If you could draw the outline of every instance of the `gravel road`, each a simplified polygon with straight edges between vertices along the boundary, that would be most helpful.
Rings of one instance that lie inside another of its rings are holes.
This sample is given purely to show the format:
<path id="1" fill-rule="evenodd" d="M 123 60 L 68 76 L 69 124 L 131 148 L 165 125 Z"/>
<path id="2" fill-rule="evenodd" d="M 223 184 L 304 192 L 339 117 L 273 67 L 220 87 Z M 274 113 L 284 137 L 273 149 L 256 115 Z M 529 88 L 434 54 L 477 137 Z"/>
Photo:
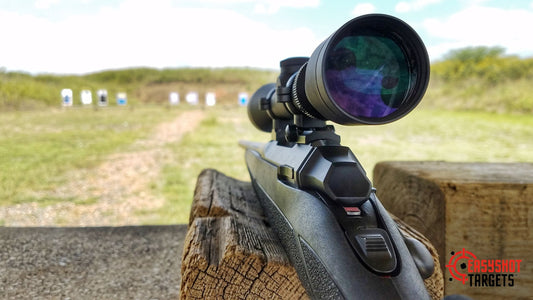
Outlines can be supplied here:
<path id="1" fill-rule="evenodd" d="M 0 299 L 177 299 L 179 294 L 181 259 L 184 238 L 187 230 L 186 225 L 169 226 L 88 227 L 0 227 Z"/>

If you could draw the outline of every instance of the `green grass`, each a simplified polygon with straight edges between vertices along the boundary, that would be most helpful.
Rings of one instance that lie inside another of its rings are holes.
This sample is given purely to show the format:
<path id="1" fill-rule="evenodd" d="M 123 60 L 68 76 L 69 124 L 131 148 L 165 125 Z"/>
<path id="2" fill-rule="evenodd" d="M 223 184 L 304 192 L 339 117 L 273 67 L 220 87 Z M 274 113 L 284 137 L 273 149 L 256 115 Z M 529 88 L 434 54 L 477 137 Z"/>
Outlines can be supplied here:
<path id="1" fill-rule="evenodd" d="M 157 124 L 175 117 L 182 110 L 167 110 L 160 107 L 138 107 L 133 110 L 113 108 L 96 111 L 89 109 L 48 109 L 41 111 L 5 112 L 0 114 L 0 205 L 11 205 L 17 203 L 37 202 L 42 206 L 54 204 L 58 201 L 71 201 L 79 205 L 93 204 L 96 199 L 75 199 L 67 196 L 59 199 L 39 195 L 33 191 L 52 190 L 67 181 L 69 172 L 76 169 L 96 166 L 109 154 L 130 150 L 134 141 L 147 135 Z M 500 162 L 533 161 L 531 131 L 533 120 L 530 116 L 476 112 L 455 112 L 443 110 L 419 109 L 397 122 L 378 126 L 336 126 L 337 133 L 341 135 L 343 145 L 349 146 L 359 159 L 370 176 L 376 162 L 389 160 L 427 160 Z M 171 224 L 187 222 L 197 176 L 204 168 L 213 168 L 241 180 L 249 180 L 244 160 L 244 150 L 238 146 L 239 139 L 267 142 L 271 134 L 258 131 L 249 123 L 245 108 L 235 107 L 218 107 L 205 110 L 206 116 L 196 130 L 185 135 L 179 142 L 165 145 L 172 155 L 159 177 L 151 184 L 151 192 L 166 198 L 163 207 L 152 211 L 140 210 L 145 224 Z"/>
<path id="2" fill-rule="evenodd" d="M 497 83 L 487 82 L 477 78 L 470 78 L 459 81 L 450 82 L 446 82 L 436 76 L 431 79 L 424 99 L 421 104 L 421 107 L 453 111 L 471 111 L 522 114 L 529 114 L 533 113 L 533 85 L 531 85 L 531 79 L 525 78 L 517 79 L 509 82 Z"/>
<path id="3" fill-rule="evenodd" d="M 258 131 L 249 122 L 244 108 L 215 108 L 207 111 L 208 115 L 201 123 L 197 130 L 184 136 L 178 144 L 168 145 L 174 156 L 174 162 L 164 167 L 160 182 L 153 185 L 154 189 L 163 194 L 166 200 L 166 204 L 155 212 L 156 218 L 147 221 L 148 223 L 163 224 L 184 223 L 188 221 L 191 203 L 197 178 L 200 172 L 204 169 L 211 168 L 219 170 L 229 176 L 242 180 L 250 181 L 244 160 L 244 150 L 238 146 L 238 141 L 244 139 L 250 140 L 265 141 L 269 140 L 270 134 Z"/>
<path id="4" fill-rule="evenodd" d="M 401 120 L 389 124 L 376 126 L 338 127 L 338 132 L 341 136 L 343 144 L 350 146 L 368 172 L 372 171 L 373 166 L 379 161 L 394 160 L 420 160 L 498 162 L 533 161 L 531 131 L 533 120 L 530 116 L 476 112 L 459 112 L 436 110 L 416 110 Z"/>
<path id="5" fill-rule="evenodd" d="M 132 69 L 110 70 L 84 75 L 34 75 L 18 72 L 10 72 L 0 69 L 0 110 L 21 110 L 40 109 L 46 107 L 56 107 L 60 105 L 60 92 L 64 87 L 73 89 L 74 104 L 79 104 L 79 97 L 81 89 L 90 89 L 95 96 L 97 89 L 107 88 L 110 102 L 113 106 L 116 92 L 127 92 L 129 104 L 141 105 L 147 103 L 167 103 L 169 92 L 179 92 L 183 101 L 186 92 L 197 91 L 202 99 L 207 92 L 216 92 L 218 103 L 236 104 L 238 92 L 252 93 L 263 84 L 275 81 L 279 71 L 244 68 L 178 68 L 174 69 L 130 68 Z M 462 110 L 529 114 L 533 113 L 533 86 L 531 82 L 533 75 L 533 58 L 523 59 L 511 56 L 505 56 L 501 49 L 480 48 L 459 50 L 447 59 L 432 64 L 430 83 L 422 107 L 443 110 Z"/>
<path id="6" fill-rule="evenodd" d="M 386 125 L 374 126 L 336 126 L 338 132 L 341 136 L 342 144 L 349 146 L 361 162 L 371 178 L 373 166 L 379 161 L 394 160 L 426 160 L 499 162 L 532 161 L 533 141 L 530 137 L 533 121 L 531 117 L 520 115 L 506 115 L 477 112 L 456 112 L 432 110 L 417 110 L 401 120 Z M 165 166 L 160 183 L 154 185 L 154 189 L 163 194 L 167 200 L 165 206 L 155 212 L 156 217 L 146 222 L 153 224 L 187 223 L 197 175 L 205 168 L 214 168 L 230 176 L 243 180 L 249 180 L 244 160 L 244 150 L 236 146 L 240 139 L 267 142 L 270 138 L 270 134 L 260 132 L 250 125 L 244 109 L 215 109 L 208 112 L 209 116 L 202 122 L 198 130 L 185 136 L 180 143 L 170 146 L 175 156 L 174 163 Z"/>
<path id="7" fill-rule="evenodd" d="M 79 168 L 87 168 L 98 164 L 105 155 L 124 150 L 135 140 L 148 134 L 152 128 L 160 122 L 175 116 L 176 112 L 165 110 L 161 108 L 145 107 L 141 109 L 133 109 L 109 108 L 96 111 L 89 109 L 46 109 L 41 111 L 19 112 L 5 112 L 0 114 L 0 205 L 6 205 L 34 201 L 46 203 L 53 203 L 54 199 L 40 199 L 32 197 L 32 191 L 41 190 L 51 190 L 68 180 L 66 176 L 67 172 Z"/>
<path id="8" fill-rule="evenodd" d="M 237 93 L 246 91 L 250 94 L 264 83 L 274 82 L 277 75 L 275 71 L 247 69 L 163 69 L 137 68 L 125 70 L 113 70 L 78 76 L 36 75 L 0 70 L 0 206 L 32 202 L 45 206 L 62 201 L 71 201 L 79 205 L 89 205 L 99 200 L 94 198 L 54 197 L 52 193 L 37 193 L 37 191 L 51 191 L 65 183 L 73 170 L 97 166 L 108 155 L 129 150 L 135 140 L 147 136 L 155 126 L 176 116 L 183 109 L 171 110 L 145 104 L 168 102 L 168 92 L 177 91 L 183 97 L 188 91 L 198 91 L 201 98 L 205 92 L 217 92 L 217 103 L 227 105 L 205 110 L 207 116 L 196 130 L 184 136 L 178 143 L 166 145 L 172 157 L 159 176 L 151 185 L 151 192 L 164 197 L 166 201 L 162 208 L 153 211 L 139 210 L 147 224 L 170 224 L 187 222 L 197 176 L 204 168 L 213 168 L 238 179 L 249 180 L 244 160 L 244 150 L 238 147 L 239 139 L 268 142 L 270 134 L 260 132 L 250 124 L 244 108 L 226 106 L 236 102 Z M 402 160 L 420 160 L 500 162 L 532 162 L 533 94 L 533 60 L 503 56 L 503 52 L 487 56 L 485 48 L 461 50 L 446 60 L 433 64 L 430 85 L 421 106 L 407 117 L 388 125 L 347 127 L 335 125 L 343 143 L 351 148 L 371 177 L 373 166 L 379 161 Z M 79 103 L 79 92 L 83 89 L 107 89 L 112 104 L 116 92 L 123 91 L 128 93 L 128 108 L 111 107 L 96 111 L 90 108 L 59 109 L 61 88 L 73 88 L 75 103 Z M 475 59 L 460 59 L 464 54 L 473 55 Z"/>

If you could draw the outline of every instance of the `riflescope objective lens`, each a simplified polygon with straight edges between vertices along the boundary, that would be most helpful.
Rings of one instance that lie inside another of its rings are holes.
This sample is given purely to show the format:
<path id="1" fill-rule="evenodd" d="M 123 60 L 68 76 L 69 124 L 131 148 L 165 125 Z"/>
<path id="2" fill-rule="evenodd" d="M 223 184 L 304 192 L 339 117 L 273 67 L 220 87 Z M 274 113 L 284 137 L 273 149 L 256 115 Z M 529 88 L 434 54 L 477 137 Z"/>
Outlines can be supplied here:
<path id="1" fill-rule="evenodd" d="M 394 121 L 404 116 L 417 106 L 424 94 L 429 81 L 429 58 L 425 47 L 419 36 L 408 24 L 392 16 L 377 14 L 371 14 L 355 18 L 345 24 L 318 46 L 309 58 L 290 58 L 281 62 L 281 71 L 278 83 L 263 86 L 252 96 L 248 108 L 250 119 L 255 126 L 264 131 L 272 131 L 272 120 L 291 120 L 295 116 L 304 116 L 309 119 L 328 120 L 345 125 L 368 124 L 382 124 Z"/>
<path id="2" fill-rule="evenodd" d="M 331 50 L 326 59 L 325 70 L 325 84 L 331 98 L 337 105 L 347 113 L 355 117 L 376 118 L 383 118 L 397 110 L 404 100 L 410 84 L 409 71 L 406 59 L 402 51 L 394 41 L 385 37 L 358 35 L 360 36 L 348 36 L 341 39 Z"/>
<path id="3" fill-rule="evenodd" d="M 305 70 L 305 76 L 298 76 L 300 86 L 305 84 L 305 93 L 298 93 L 299 103 L 307 102 L 325 119 L 345 125 L 362 124 L 381 124 L 393 121 L 407 114 L 418 104 L 425 92 L 429 79 L 429 61 L 426 49 L 420 38 L 411 27 L 399 19 L 387 15 L 374 14 L 358 17 L 348 22 L 320 45 L 311 56 Z"/>

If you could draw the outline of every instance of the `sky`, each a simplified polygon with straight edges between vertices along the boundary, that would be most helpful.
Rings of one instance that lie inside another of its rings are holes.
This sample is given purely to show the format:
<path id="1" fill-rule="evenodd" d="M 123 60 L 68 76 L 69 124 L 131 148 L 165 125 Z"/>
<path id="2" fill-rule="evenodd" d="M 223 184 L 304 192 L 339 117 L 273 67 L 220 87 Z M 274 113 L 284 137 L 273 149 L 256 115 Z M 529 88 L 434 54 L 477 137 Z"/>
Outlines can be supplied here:
<path id="1" fill-rule="evenodd" d="M 432 62 L 437 61 L 451 50 L 471 46 L 503 46 L 507 53 L 527 57 L 533 56 L 533 0 L 506 1 L 494 0 L 384 0 L 374 1 L 324 0 L 94 0 L 0 0 L 0 68 L 10 71 L 22 71 L 31 73 L 84 74 L 103 70 L 136 67 L 171 68 L 182 67 L 248 67 L 278 69 L 280 60 L 293 56 L 310 56 L 319 43 L 352 18 L 369 13 L 384 13 L 400 18 L 413 27 L 424 41 Z"/>

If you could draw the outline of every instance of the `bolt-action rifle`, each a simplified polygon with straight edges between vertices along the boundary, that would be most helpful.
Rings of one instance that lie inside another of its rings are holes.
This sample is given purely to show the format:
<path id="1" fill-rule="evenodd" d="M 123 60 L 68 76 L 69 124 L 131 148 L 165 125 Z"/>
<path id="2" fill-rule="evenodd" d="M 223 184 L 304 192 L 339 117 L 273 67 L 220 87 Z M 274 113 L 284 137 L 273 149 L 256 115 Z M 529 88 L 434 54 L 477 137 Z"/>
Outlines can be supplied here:
<path id="1" fill-rule="evenodd" d="M 371 14 L 352 19 L 319 45 L 309 58 L 295 57 L 280 61 L 281 71 L 276 83 L 267 84 L 258 89 L 249 100 L 248 113 L 250 120 L 258 129 L 272 133 L 272 140 L 265 144 L 243 141 L 239 143 L 246 148 L 245 158 L 254 188 L 260 199 L 270 223 L 277 233 L 308 294 L 315 299 L 429 299 L 423 280 L 430 276 L 434 269 L 432 256 L 420 242 L 403 236 L 376 196 L 376 192 L 358 160 L 349 148 L 341 145 L 332 125 L 327 125 L 326 120 L 345 125 L 365 124 L 370 125 L 384 124 L 399 119 L 414 109 L 424 95 L 429 79 L 429 61 L 425 46 L 415 31 L 403 21 L 387 15 Z"/>

